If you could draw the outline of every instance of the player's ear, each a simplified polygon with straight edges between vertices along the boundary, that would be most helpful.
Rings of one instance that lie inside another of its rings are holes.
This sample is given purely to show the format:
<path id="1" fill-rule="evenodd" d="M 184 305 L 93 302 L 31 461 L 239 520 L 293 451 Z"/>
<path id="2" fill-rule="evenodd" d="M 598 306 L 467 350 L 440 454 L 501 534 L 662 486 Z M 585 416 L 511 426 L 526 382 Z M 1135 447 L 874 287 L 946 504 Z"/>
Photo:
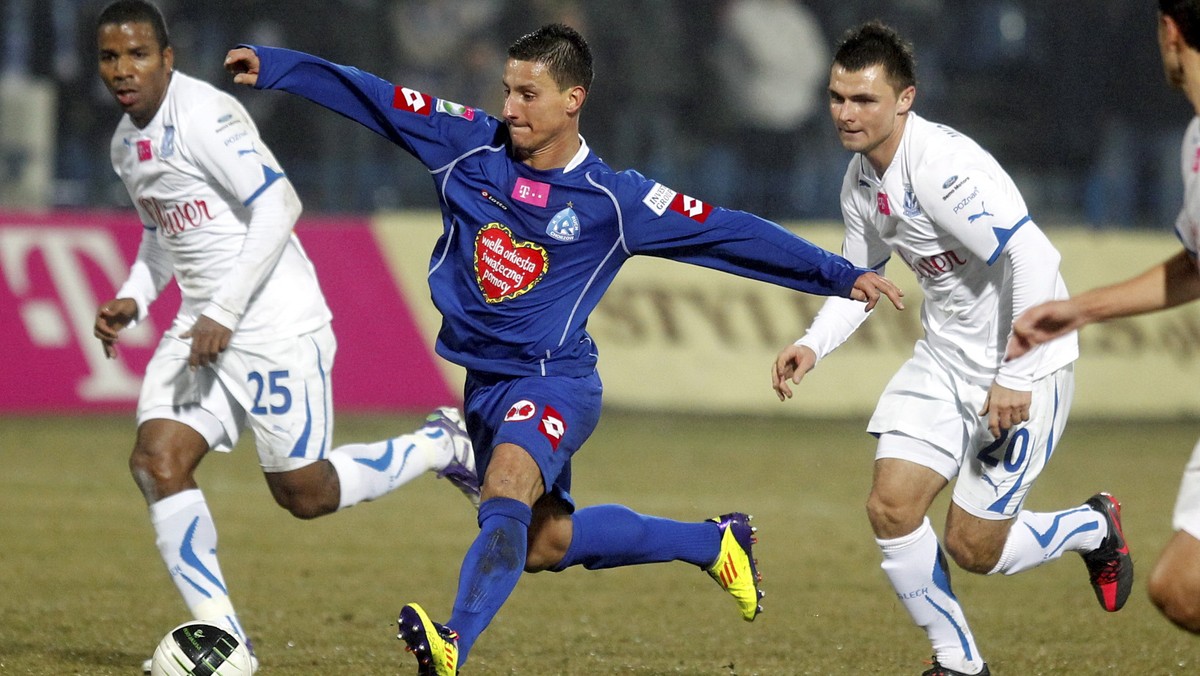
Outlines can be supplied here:
<path id="1" fill-rule="evenodd" d="M 570 88 L 567 94 L 566 112 L 572 115 L 577 114 L 582 107 L 587 95 L 587 90 L 581 86 L 575 86 Z"/>
<path id="2" fill-rule="evenodd" d="M 900 92 L 898 98 L 897 115 L 907 114 L 911 108 L 914 102 L 916 94 L 916 90 L 915 86 L 910 85 Z"/>
<path id="3" fill-rule="evenodd" d="M 173 71 L 174 57 L 173 48 L 169 46 L 163 50 L 162 55 L 165 69 L 168 73 Z"/>

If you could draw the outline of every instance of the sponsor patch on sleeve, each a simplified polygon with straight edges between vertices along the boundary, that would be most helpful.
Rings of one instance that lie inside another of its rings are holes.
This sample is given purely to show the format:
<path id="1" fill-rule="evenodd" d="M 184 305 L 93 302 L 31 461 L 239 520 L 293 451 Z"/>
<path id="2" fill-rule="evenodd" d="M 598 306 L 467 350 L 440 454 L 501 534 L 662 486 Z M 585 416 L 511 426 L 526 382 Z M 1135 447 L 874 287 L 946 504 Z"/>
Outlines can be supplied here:
<path id="1" fill-rule="evenodd" d="M 648 194 L 644 197 L 643 201 L 656 215 L 661 216 L 670 205 L 677 192 L 659 183 L 655 183 L 653 187 Z"/>
<path id="2" fill-rule="evenodd" d="M 704 223 L 712 211 L 712 206 L 685 194 L 679 193 L 672 200 L 670 204 L 670 209 L 690 218 L 700 223 Z"/>
<path id="3" fill-rule="evenodd" d="M 432 97 L 415 90 L 404 87 L 396 87 L 394 91 L 393 106 L 395 108 L 426 116 L 431 115 L 432 105 Z"/>
<path id="4" fill-rule="evenodd" d="M 475 116 L 475 109 L 464 105 L 448 101 L 438 98 L 435 108 L 437 112 L 448 115 L 465 119 L 469 121 L 473 121 Z"/>

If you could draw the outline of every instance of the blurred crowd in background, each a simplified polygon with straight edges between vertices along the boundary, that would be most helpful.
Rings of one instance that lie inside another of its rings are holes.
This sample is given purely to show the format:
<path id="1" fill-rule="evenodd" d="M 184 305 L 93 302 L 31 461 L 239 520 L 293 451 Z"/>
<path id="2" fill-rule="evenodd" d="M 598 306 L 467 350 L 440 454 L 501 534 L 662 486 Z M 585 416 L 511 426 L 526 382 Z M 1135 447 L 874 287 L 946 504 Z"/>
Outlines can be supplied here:
<path id="1" fill-rule="evenodd" d="M 710 203 L 752 211 L 776 220 L 839 218 L 838 191 L 848 157 L 833 133 L 824 94 L 832 50 L 842 32 L 862 21 L 880 17 L 913 41 L 918 61 L 917 113 L 968 133 L 994 154 L 1016 179 L 1038 224 L 1171 229 L 1182 196 L 1179 149 L 1183 131 L 1193 114 L 1181 96 L 1165 85 L 1155 40 L 1157 3 L 1147 0 L 390 0 L 158 0 L 171 29 L 177 68 L 235 92 L 255 117 L 264 138 L 291 176 L 310 214 L 436 207 L 429 174 L 404 152 L 334 114 L 291 96 L 234 86 L 221 67 L 225 51 L 241 42 L 294 48 L 347 64 L 430 94 L 499 114 L 502 90 L 499 80 L 506 47 L 517 37 L 548 21 L 563 21 L 579 28 L 593 47 L 597 75 L 580 123 L 589 145 L 615 169 L 632 168 Z M 39 120 L 49 125 L 50 145 L 44 146 L 50 178 L 41 196 L 0 191 L 0 207 L 126 208 L 130 201 L 108 165 L 108 143 L 120 113 L 95 72 L 94 19 L 105 3 L 91 0 L 0 0 L 0 185 L 13 182 L 40 151 L 23 142 Z M 34 90 L 45 91 L 42 115 L 30 111 Z"/>

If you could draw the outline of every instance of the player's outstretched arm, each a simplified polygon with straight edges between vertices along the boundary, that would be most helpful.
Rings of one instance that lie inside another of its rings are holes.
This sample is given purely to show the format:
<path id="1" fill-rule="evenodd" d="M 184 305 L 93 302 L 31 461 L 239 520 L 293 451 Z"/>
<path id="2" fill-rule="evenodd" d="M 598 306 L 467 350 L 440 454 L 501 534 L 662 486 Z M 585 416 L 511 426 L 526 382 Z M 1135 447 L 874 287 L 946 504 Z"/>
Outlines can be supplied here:
<path id="1" fill-rule="evenodd" d="M 904 309 L 902 298 L 904 294 L 900 288 L 888 279 L 874 272 L 867 272 L 860 276 L 856 281 L 851 292 L 851 299 L 866 303 L 865 311 L 869 312 L 875 307 L 881 296 L 886 296 L 899 311 Z"/>
<path id="2" fill-rule="evenodd" d="M 815 366 L 817 359 L 815 352 L 807 346 L 793 344 L 786 347 L 779 353 L 772 366 L 772 385 L 781 402 L 794 396 L 788 383 L 799 384 L 805 375 Z"/>
<path id="3" fill-rule="evenodd" d="M 101 341 L 105 356 L 110 359 L 116 358 L 116 346 L 119 332 L 137 318 L 137 304 L 132 298 L 117 298 L 109 301 L 100 306 L 97 313 L 94 326 L 94 336 Z"/>
<path id="4" fill-rule="evenodd" d="M 238 84 L 252 86 L 256 85 L 260 67 L 260 61 L 254 50 L 242 46 L 229 51 L 224 62 L 224 66 L 227 71 L 234 75 L 233 81 Z"/>
<path id="5" fill-rule="evenodd" d="M 1166 309 L 1200 298 L 1200 276 L 1190 254 L 1183 249 L 1173 257 L 1137 276 L 1110 286 L 1091 290 L 1069 300 L 1049 302 L 1029 309 L 1016 320 L 1006 351 L 1005 360 L 1019 357 L 1037 346 L 1091 323 Z"/>

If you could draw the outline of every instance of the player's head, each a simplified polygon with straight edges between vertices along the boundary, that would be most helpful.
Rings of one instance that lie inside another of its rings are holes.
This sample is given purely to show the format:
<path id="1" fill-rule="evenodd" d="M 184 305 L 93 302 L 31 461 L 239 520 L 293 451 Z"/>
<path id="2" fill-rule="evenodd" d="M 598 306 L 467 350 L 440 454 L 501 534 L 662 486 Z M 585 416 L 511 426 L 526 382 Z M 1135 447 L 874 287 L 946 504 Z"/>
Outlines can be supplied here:
<path id="1" fill-rule="evenodd" d="M 124 110 L 139 127 L 145 126 L 156 114 L 165 94 L 173 68 L 173 54 L 165 21 L 158 8 L 145 0 L 116 0 L 103 9 L 97 20 L 97 40 L 99 73 L 111 93 Z"/>
<path id="2" fill-rule="evenodd" d="M 831 114 L 843 146 L 850 150 L 872 156 L 879 153 L 884 155 L 885 164 L 890 161 L 903 131 L 903 122 L 915 98 L 915 60 L 911 46 L 889 27 L 875 20 L 848 31 L 836 49 L 830 75 L 829 92 Z"/>
<path id="3" fill-rule="evenodd" d="M 592 82 L 593 72 L 591 51 L 585 39 L 574 29 L 562 24 L 549 24 L 519 38 L 508 48 L 503 80 L 505 95 L 503 114 L 509 128 L 515 154 L 520 160 L 569 134 L 572 139 L 578 134 L 578 115 Z"/>
<path id="4" fill-rule="evenodd" d="M 1160 14 L 1158 34 L 1164 69 L 1168 82 L 1174 87 L 1181 88 L 1184 83 L 1183 52 L 1188 49 L 1195 51 L 1200 50 L 1200 0 L 1158 0 Z"/>

